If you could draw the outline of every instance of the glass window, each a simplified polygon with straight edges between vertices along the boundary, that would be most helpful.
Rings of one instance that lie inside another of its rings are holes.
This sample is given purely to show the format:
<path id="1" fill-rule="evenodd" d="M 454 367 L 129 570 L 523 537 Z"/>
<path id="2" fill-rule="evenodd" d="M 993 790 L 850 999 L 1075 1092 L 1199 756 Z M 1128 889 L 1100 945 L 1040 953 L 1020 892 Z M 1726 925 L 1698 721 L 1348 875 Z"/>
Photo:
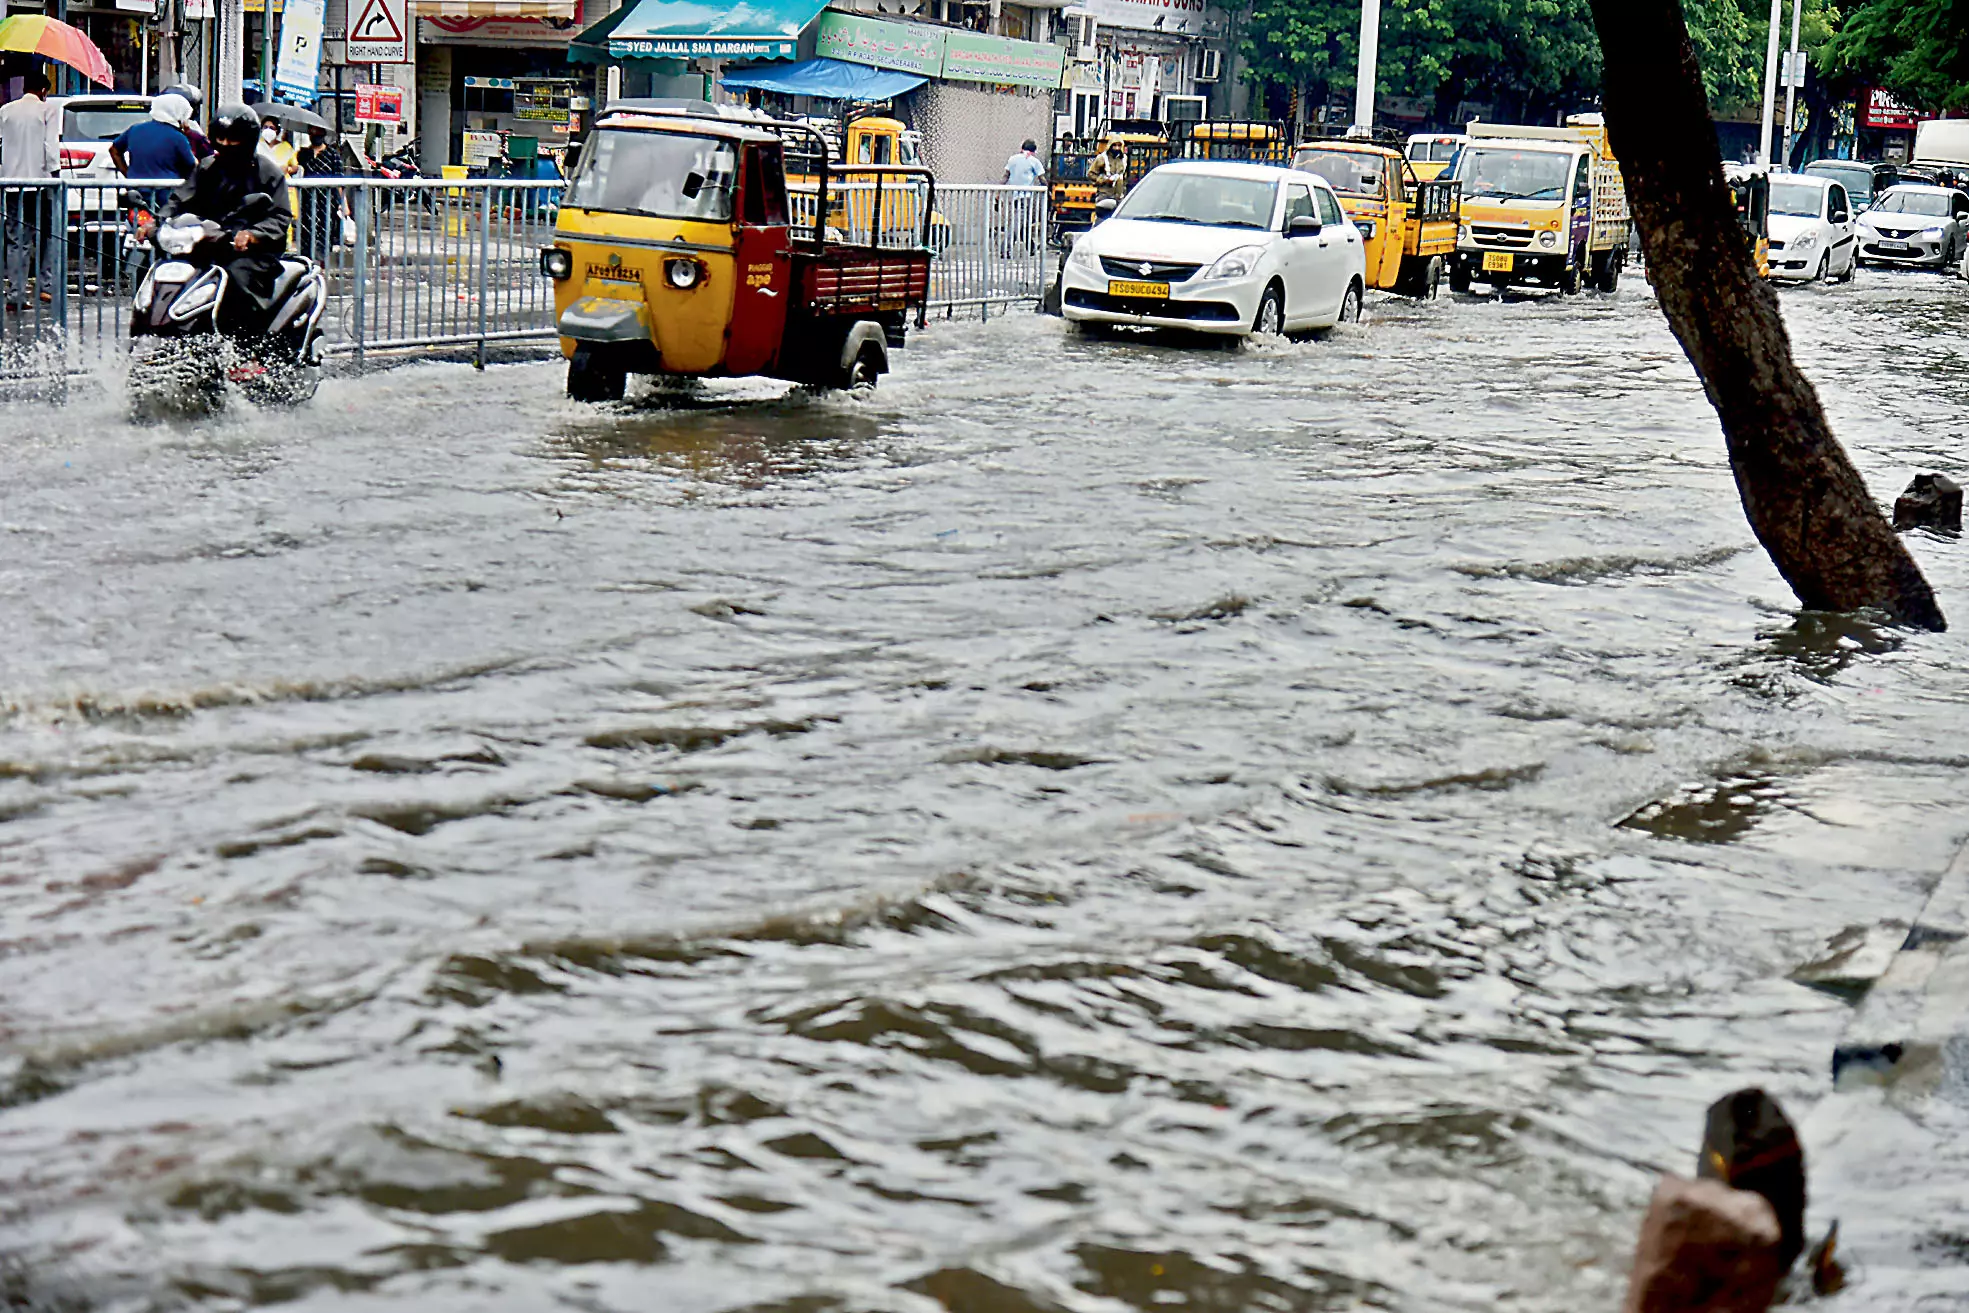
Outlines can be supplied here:
<path id="1" fill-rule="evenodd" d="M 747 224 L 763 226 L 783 226 L 787 224 L 787 196 L 778 147 L 766 145 L 753 145 L 746 150 L 746 171 L 743 206 L 744 220 Z"/>
<path id="2" fill-rule="evenodd" d="M 1834 216 L 1844 214 L 1850 217 L 1850 207 L 1847 195 L 1843 187 L 1834 183 L 1829 189 L 1829 200 L 1828 213 Z"/>
<path id="3" fill-rule="evenodd" d="M 1797 217 L 1820 218 L 1824 215 L 1825 191 L 1822 187 L 1799 181 L 1792 181 L 1773 177 L 1770 186 L 1770 210 L 1773 214 Z"/>
<path id="4" fill-rule="evenodd" d="M 61 139 L 69 142 L 112 141 L 127 129 L 150 118 L 148 102 L 137 100 L 121 102 L 99 102 L 66 107 L 64 111 Z"/>
<path id="5" fill-rule="evenodd" d="M 1310 147 L 1299 151 L 1293 162 L 1294 169 L 1321 177 L 1342 194 L 1369 197 L 1380 197 L 1382 184 L 1382 159 L 1375 157 Z"/>
<path id="6" fill-rule="evenodd" d="M 1938 217 L 1947 215 L 1950 211 L 1949 197 L 1941 193 L 1896 189 L 1884 193 L 1876 207 L 1877 211 L 1883 213 L 1898 213 L 1921 216 Z"/>
<path id="7" fill-rule="evenodd" d="M 693 135 L 612 129 L 594 132 L 566 199 L 575 208 L 652 215 L 666 218 L 727 221 L 731 218 L 737 156 L 731 142 Z"/>
<path id="8" fill-rule="evenodd" d="M 1340 223 L 1343 217 L 1341 206 L 1333 193 L 1322 188 L 1317 194 L 1323 225 L 1334 225 Z"/>
<path id="9" fill-rule="evenodd" d="M 1271 181 L 1160 169 L 1150 173 L 1126 198 L 1116 212 L 1117 218 L 1271 230 L 1278 185 Z"/>
<path id="10" fill-rule="evenodd" d="M 1302 217 L 1318 217 L 1311 188 L 1301 184 L 1288 185 L 1285 218 L 1285 224 L 1288 228 L 1294 219 Z"/>
<path id="11" fill-rule="evenodd" d="M 1579 160 L 1574 180 L 1573 191 L 1573 200 L 1575 204 L 1591 204 L 1591 181 L 1592 159 L 1583 155 Z"/>
<path id="12" fill-rule="evenodd" d="M 1456 172 L 1466 197 L 1479 199 L 1557 202 L 1563 200 L 1567 184 L 1572 175 L 1572 156 L 1554 151 L 1525 150 L 1502 147 L 1467 148 L 1461 155 Z"/>

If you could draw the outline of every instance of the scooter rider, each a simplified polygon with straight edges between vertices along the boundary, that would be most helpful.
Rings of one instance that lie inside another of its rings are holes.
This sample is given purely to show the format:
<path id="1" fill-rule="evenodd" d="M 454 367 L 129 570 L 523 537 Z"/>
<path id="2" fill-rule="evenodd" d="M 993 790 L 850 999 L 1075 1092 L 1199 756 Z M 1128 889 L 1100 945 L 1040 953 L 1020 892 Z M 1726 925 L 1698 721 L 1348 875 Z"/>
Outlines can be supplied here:
<path id="1" fill-rule="evenodd" d="M 191 177 L 168 197 L 160 217 L 164 222 L 183 213 L 220 224 L 220 237 L 200 244 L 199 254 L 226 269 L 229 280 L 225 303 L 218 308 L 217 327 L 226 334 L 246 336 L 263 332 L 293 214 L 285 172 L 274 160 L 259 150 L 261 124 L 253 110 L 242 104 L 224 106 L 214 117 L 210 128 L 215 154 L 199 162 Z M 257 204 L 242 214 L 247 197 L 264 193 L 270 204 Z"/>

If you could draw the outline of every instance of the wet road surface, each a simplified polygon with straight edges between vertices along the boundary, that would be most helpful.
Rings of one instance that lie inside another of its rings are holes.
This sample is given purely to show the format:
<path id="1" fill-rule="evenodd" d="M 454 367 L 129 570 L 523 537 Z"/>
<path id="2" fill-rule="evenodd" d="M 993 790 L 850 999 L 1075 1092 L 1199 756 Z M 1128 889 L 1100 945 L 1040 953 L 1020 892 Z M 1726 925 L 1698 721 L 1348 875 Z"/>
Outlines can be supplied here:
<path id="1" fill-rule="evenodd" d="M 745 383 L 603 411 L 560 400 L 558 368 L 419 366 L 330 385 L 293 417 L 236 416 L 193 430 L 126 428 L 113 394 L 0 415 L 9 470 L 0 512 L 0 1201 L 18 1289 L 57 1307 L 1019 1312 L 1140 1310 L 1613 1308 L 1655 1172 L 1690 1169 L 1705 1104 L 1744 1083 L 1811 1105 L 1849 1005 L 1786 979 L 1841 929 L 1911 914 L 1969 830 L 1964 642 L 1800 613 L 1743 524 L 1713 418 L 1641 283 L 1608 300 L 1383 306 L 1330 341 L 1224 351 L 1083 342 L 1029 315 L 920 334 L 873 400 L 807 400 Z M 1954 280 L 1864 273 L 1856 286 L 1785 294 L 1799 349 L 1877 495 L 1922 469 L 1959 470 L 1969 296 Z M 1959 625 L 1969 625 L 1969 560 L 1959 544 L 1917 535 L 1912 546 Z"/>

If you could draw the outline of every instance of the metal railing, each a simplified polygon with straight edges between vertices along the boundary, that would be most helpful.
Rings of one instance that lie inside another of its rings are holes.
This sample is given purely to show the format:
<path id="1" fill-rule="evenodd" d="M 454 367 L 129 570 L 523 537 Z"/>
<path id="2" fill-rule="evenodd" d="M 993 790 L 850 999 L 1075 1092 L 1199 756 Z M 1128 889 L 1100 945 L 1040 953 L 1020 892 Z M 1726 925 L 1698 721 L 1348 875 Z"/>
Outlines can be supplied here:
<path id="1" fill-rule="evenodd" d="M 560 181 L 305 179 L 291 182 L 296 214 L 290 248 L 321 263 L 329 288 L 322 352 L 359 370 L 374 356 L 417 351 L 468 354 L 481 365 L 494 349 L 554 340 L 553 285 L 538 272 L 538 250 L 551 243 L 564 184 Z M 0 284 L 8 307 L 0 318 L 0 381 L 59 381 L 118 362 L 128 350 L 129 302 L 152 255 L 131 237 L 126 200 L 162 200 L 173 180 L 129 180 L 114 188 L 57 180 L 0 180 Z M 927 229 L 934 250 L 929 306 L 945 314 L 1037 301 L 1045 285 L 1044 189 L 954 184 L 936 187 Z M 871 183 L 830 189 L 831 236 L 864 244 L 890 245 L 915 239 L 926 192 L 886 187 L 878 232 Z M 815 196 L 795 190 L 793 221 L 812 224 Z"/>

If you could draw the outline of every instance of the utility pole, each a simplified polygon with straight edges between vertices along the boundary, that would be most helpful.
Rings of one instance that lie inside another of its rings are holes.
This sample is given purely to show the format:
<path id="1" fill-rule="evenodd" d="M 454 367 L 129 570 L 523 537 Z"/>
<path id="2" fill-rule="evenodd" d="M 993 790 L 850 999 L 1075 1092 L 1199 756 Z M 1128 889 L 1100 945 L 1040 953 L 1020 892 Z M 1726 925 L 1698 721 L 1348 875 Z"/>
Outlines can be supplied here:
<path id="1" fill-rule="evenodd" d="M 1378 42 L 1380 22 L 1380 0 L 1363 0 L 1360 39 L 1360 55 L 1354 123 L 1358 127 L 1372 129 L 1375 119 L 1376 90 L 1378 78 Z"/>
<path id="2" fill-rule="evenodd" d="M 1792 152 L 1797 94 L 1804 80 L 1801 59 L 1802 0 L 1793 0 L 1791 40 L 1786 82 L 1787 83 L 1782 162 L 1789 166 Z"/>
<path id="3" fill-rule="evenodd" d="M 1766 67 L 1759 163 L 1769 166 L 1772 162 L 1773 130 L 1781 31 L 1783 0 L 1772 0 Z"/>
<path id="4" fill-rule="evenodd" d="M 262 29 L 260 51 L 260 80 L 262 84 L 262 100 L 269 103 L 273 102 L 273 57 L 274 43 L 273 38 L 274 0 L 262 0 Z"/>

